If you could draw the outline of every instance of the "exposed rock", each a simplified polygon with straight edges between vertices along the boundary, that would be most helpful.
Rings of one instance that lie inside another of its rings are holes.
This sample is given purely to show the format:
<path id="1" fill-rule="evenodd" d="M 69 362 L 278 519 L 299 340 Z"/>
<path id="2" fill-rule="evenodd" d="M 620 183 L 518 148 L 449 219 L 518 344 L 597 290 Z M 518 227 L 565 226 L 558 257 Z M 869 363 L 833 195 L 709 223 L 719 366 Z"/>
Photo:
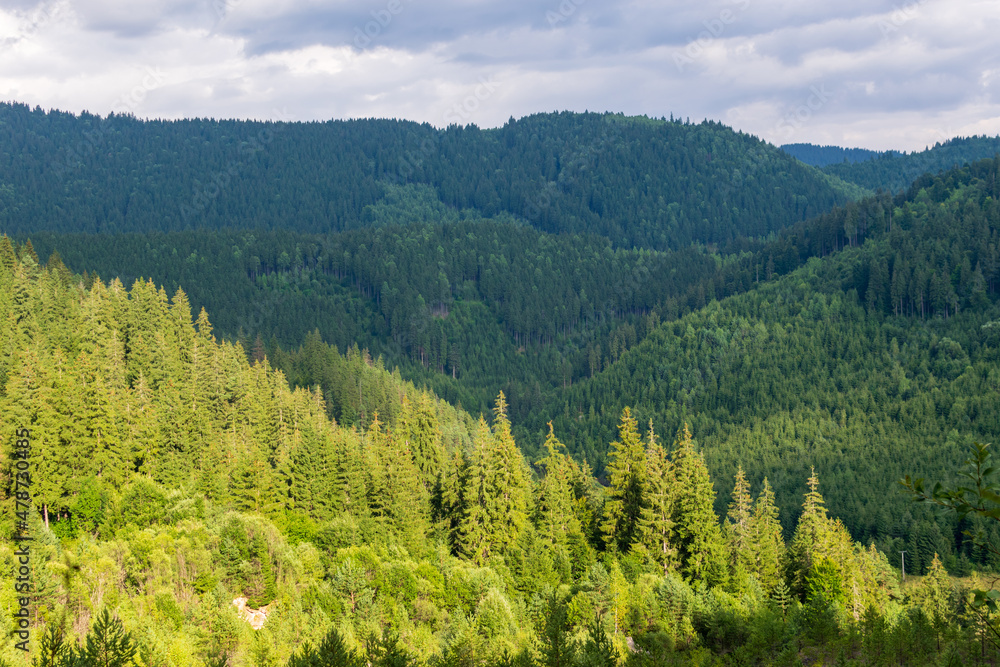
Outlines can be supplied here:
<path id="1" fill-rule="evenodd" d="M 270 605 L 266 605 L 258 609 L 254 609 L 247 607 L 247 603 L 248 599 L 244 597 L 238 597 L 233 600 L 233 603 L 237 608 L 238 613 L 242 619 L 246 620 L 255 631 L 261 629 L 266 621 Z"/>

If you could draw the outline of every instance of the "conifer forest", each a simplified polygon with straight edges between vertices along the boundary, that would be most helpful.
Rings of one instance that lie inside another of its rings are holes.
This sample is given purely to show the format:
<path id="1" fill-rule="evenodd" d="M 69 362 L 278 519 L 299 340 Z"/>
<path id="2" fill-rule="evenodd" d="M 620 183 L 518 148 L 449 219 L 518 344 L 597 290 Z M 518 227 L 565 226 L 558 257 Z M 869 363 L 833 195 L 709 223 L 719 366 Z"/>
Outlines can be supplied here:
<path id="1" fill-rule="evenodd" d="M 1000 658 L 1000 413 L 1000 139 L 966 136 L 911 154 L 796 144 L 782 149 L 716 122 L 569 112 L 531 115 L 492 129 L 376 119 L 294 123 L 77 115 L 0 103 L 0 664 L 6 667 L 640 667 L 666 665 L 996 665 Z"/>

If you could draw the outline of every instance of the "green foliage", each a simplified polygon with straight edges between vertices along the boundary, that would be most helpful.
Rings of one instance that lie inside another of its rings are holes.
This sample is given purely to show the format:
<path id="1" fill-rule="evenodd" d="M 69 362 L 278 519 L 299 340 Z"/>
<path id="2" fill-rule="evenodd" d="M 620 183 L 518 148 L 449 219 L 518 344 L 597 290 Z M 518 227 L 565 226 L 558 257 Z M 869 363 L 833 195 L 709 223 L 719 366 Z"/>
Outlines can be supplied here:
<path id="1" fill-rule="evenodd" d="M 196 288 L 214 292 L 232 276 L 237 302 L 278 319 L 289 313 L 258 298 L 261 293 L 335 323 L 347 343 L 356 327 L 402 364 L 397 373 L 368 352 L 316 331 L 290 351 L 257 337 L 264 325 L 229 314 L 237 340 L 218 340 L 204 310 L 192 321 L 192 298 L 182 289 L 73 276 L 57 255 L 40 265 L 34 245 L 0 241 L 0 403 L 4 502 L 13 506 L 11 441 L 20 424 L 32 428 L 38 515 L 28 517 L 38 540 L 35 625 L 49 663 L 198 665 L 210 660 L 256 664 L 529 664 L 689 663 L 784 664 L 805 657 L 859 656 L 900 663 L 970 660 L 996 627 L 993 591 L 952 589 L 945 568 L 993 568 L 997 491 L 986 447 L 977 448 L 962 487 L 928 492 L 912 481 L 910 491 L 959 515 L 943 520 L 888 495 L 882 481 L 912 461 L 921 475 L 947 465 L 956 443 L 998 428 L 994 296 L 1000 272 L 995 160 L 918 181 L 907 195 L 855 202 L 760 241 L 741 240 L 743 212 L 730 210 L 711 233 L 730 246 L 668 250 L 678 240 L 704 239 L 680 218 L 713 202 L 665 210 L 679 222 L 659 227 L 647 193 L 622 199 L 546 148 L 536 155 L 546 182 L 570 168 L 536 225 L 549 231 L 595 232 L 660 248 L 615 249 L 608 241 L 578 234 L 548 235 L 509 218 L 519 174 L 497 191 L 494 172 L 476 184 L 473 206 L 495 220 L 463 219 L 465 177 L 436 173 L 369 193 L 364 228 L 323 239 L 289 232 L 125 238 L 196 283 L 216 266 L 233 266 Z M 617 146 L 647 131 L 704 141 L 727 134 L 716 128 L 585 115 L 533 118 L 498 132 L 419 129 L 455 149 L 465 141 L 502 154 L 492 137 L 503 135 L 522 151 L 518 131 L 575 123 L 582 134 L 609 127 L 609 162 L 626 159 Z M 402 375 L 483 404 L 497 394 L 491 422 L 470 416 Z M 904 548 L 925 580 L 902 591 L 886 556 Z M 823 473 L 825 499 L 814 470 L 801 512 L 794 510 L 810 461 Z M 251 630 L 233 602 L 264 613 L 262 630 Z M 658 443 L 652 424 L 680 430 L 670 451 Z M 723 498 L 709 472 L 735 486 L 723 526 Z M 615 228 L 617 216 L 651 208 L 634 226 Z M 94 605 L 105 610 L 88 634 L 82 620 Z M 299 343 L 301 316 L 287 321 L 288 342 Z M 760 182 L 782 161 L 764 154 Z M 736 186 L 723 196 L 731 209 L 747 192 Z M 3 548 L 3 569 L 14 572 L 13 549 Z M 639 437 L 638 418 L 650 423 L 648 439 Z"/>
<path id="2" fill-rule="evenodd" d="M 871 190 L 881 189 L 893 192 L 908 188 L 914 180 L 925 174 L 935 174 L 943 170 L 995 156 L 1000 150 L 1000 137 L 973 136 L 965 138 L 958 137 L 937 144 L 922 151 L 907 154 L 891 151 L 871 156 L 867 159 L 848 162 L 838 159 L 823 167 L 823 171 Z"/>
<path id="3" fill-rule="evenodd" d="M 342 636 L 336 628 L 331 628 L 326 634 L 321 642 L 315 649 L 307 645 L 289 659 L 288 667 L 360 667 L 364 662 L 355 652 L 348 648 Z"/>
<path id="4" fill-rule="evenodd" d="M 74 664 L 89 667 L 125 667 L 132 664 L 138 649 L 130 634 L 126 632 L 120 620 L 110 615 L 106 607 L 97 617 L 90 631 L 86 637 L 85 644 L 77 653 Z"/>

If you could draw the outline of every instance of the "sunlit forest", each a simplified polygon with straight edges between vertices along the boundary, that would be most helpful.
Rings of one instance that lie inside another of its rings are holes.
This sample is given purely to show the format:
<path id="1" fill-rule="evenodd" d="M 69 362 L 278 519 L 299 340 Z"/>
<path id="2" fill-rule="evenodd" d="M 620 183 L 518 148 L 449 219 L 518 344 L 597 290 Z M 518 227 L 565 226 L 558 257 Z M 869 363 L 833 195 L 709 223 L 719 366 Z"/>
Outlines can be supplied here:
<path id="1" fill-rule="evenodd" d="M 225 166 L 225 147 L 260 138 L 258 124 L 75 116 L 6 105 L 0 184 L 0 499 L 8 519 L 0 524 L 2 663 L 12 666 L 559 666 L 896 664 L 935 665 L 996 664 L 1000 654 L 995 578 L 1000 570 L 1000 494 L 987 445 L 1000 433 L 1000 157 L 974 161 L 986 140 L 951 143 L 928 152 L 959 167 L 916 176 L 884 156 L 839 165 L 836 178 L 720 124 L 596 114 L 539 114 L 492 131 L 375 120 L 273 126 L 224 187 L 185 225 L 170 216 L 190 202 L 191 183 Z M 17 536 L 31 534 L 30 654 L 18 650 Z M 19 461 L 30 461 L 32 511 L 19 513 Z M 72 141 L 96 128 L 102 149 L 86 151 Z M 19 454 L 20 429 L 30 431 L 30 458 Z"/>

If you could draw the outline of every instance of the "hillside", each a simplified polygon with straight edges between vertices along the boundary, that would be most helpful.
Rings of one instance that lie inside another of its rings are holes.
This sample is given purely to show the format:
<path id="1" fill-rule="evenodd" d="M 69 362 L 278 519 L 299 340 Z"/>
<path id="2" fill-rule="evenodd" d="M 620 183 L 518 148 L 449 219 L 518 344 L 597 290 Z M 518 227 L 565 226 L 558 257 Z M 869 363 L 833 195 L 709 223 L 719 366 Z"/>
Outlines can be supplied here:
<path id="1" fill-rule="evenodd" d="M 100 233 L 161 232 L 191 229 L 280 229 L 318 234 L 381 224 L 380 209 L 393 202 L 393 185 L 426 185 L 432 204 L 476 217 L 513 216 L 549 233 L 572 232 L 604 236 L 617 246 L 667 249 L 769 233 L 847 201 L 844 193 L 817 172 L 758 139 L 708 121 L 698 125 L 609 114 L 540 114 L 514 120 L 497 129 L 452 126 L 443 130 L 404 121 L 363 120 L 298 123 L 199 120 L 143 121 L 127 116 L 80 116 L 8 104 L 0 105 L 0 231 L 19 234 L 43 231 Z"/>
<path id="2" fill-rule="evenodd" d="M 403 382 L 357 351 L 327 360 L 341 386 L 361 394 L 351 410 L 366 426 L 347 428 L 327 418 L 319 392 L 291 388 L 262 358 L 251 365 L 240 345 L 216 340 L 206 311 L 194 318 L 183 290 L 171 296 L 148 281 L 85 284 L 55 259 L 42 266 L 29 243 L 19 247 L 0 236 L 0 374 L 2 502 L 9 511 L 29 493 L 34 506 L 19 523 L 5 522 L 0 557 L 6 573 L 20 562 L 12 537 L 31 537 L 31 598 L 16 598 L 10 575 L 3 574 L 2 603 L 29 609 L 24 624 L 8 614 L 0 622 L 6 637 L 24 631 L 36 665 L 246 666 L 335 664 L 380 667 L 503 665 L 548 666 L 556 654 L 564 664 L 636 667 L 710 659 L 732 665 L 798 661 L 800 656 L 894 655 L 904 662 L 933 665 L 945 653 L 965 662 L 976 656 L 978 624 L 963 618 L 949 591 L 964 600 L 973 579 L 955 588 L 938 559 L 931 559 L 924 580 L 901 590 L 886 554 L 853 542 L 842 524 L 827 513 L 817 474 L 799 482 L 803 508 L 787 543 L 770 485 L 733 476 L 730 510 L 719 520 L 711 470 L 686 425 L 678 429 L 671 445 L 623 409 L 610 450 L 606 488 L 567 455 L 555 431 L 549 431 L 541 459 L 525 460 L 513 436 L 502 392 L 495 401 L 491 424 L 470 417 Z M 935 636 L 930 612 L 955 625 L 938 643 L 907 639 Z M 20 667 L 30 664 L 26 655 L 5 641 L 0 661 Z"/>
<path id="3" fill-rule="evenodd" d="M 702 306 L 712 298 L 747 288 L 767 266 L 748 257 L 720 268 L 719 258 L 699 246 L 667 252 L 617 249 L 599 236 L 545 234 L 526 226 L 490 220 L 465 219 L 448 222 L 413 222 L 327 235 L 286 232 L 187 232 L 117 235 L 112 245 L 102 236 L 32 234 L 33 245 L 43 258 L 56 251 L 70 268 L 130 282 L 148 276 L 172 291 L 186 284 L 191 302 L 216 314 L 216 330 L 226 338 L 242 340 L 249 350 L 258 338 L 274 359 L 279 346 L 286 350 L 299 346 L 305 333 L 314 330 L 343 353 L 355 343 L 401 367 L 410 378 L 431 384 L 440 395 L 478 411 L 485 410 L 500 385 L 517 405 L 525 393 L 565 386 L 593 374 L 646 334 L 652 321 Z"/>
<path id="4" fill-rule="evenodd" d="M 1000 342 L 991 323 L 1000 319 L 996 296 L 1000 282 L 1000 211 L 997 182 L 1000 160 L 989 160 L 935 177 L 925 176 L 891 206 L 879 197 L 847 207 L 793 229 L 775 245 L 784 248 L 784 265 L 805 265 L 741 295 L 729 297 L 663 325 L 597 377 L 576 384 L 541 407 L 533 416 L 536 430 L 548 418 L 592 464 L 604 457 L 601 444 L 614 432 L 616 413 L 627 403 L 641 419 L 667 424 L 691 423 L 711 466 L 729 477 L 741 463 L 751 480 L 770 479 L 785 517 L 795 513 L 797 481 L 812 467 L 832 483 L 827 495 L 829 506 L 859 540 L 872 540 L 885 550 L 909 548 L 917 568 L 936 551 L 944 558 L 969 546 L 955 524 L 936 526 L 909 512 L 904 495 L 888 491 L 905 472 L 936 478 L 955 465 L 972 439 L 991 443 L 1000 429 L 996 407 L 1000 399 Z"/>
<path id="5" fill-rule="evenodd" d="M 885 190 L 893 194 L 906 189 L 919 177 L 925 174 L 934 174 L 983 159 L 992 158 L 1000 151 L 1000 137 L 974 136 L 965 138 L 954 138 L 937 144 L 922 151 L 909 153 L 889 151 L 868 160 L 831 163 L 821 168 L 823 172 L 871 191 Z"/>
<path id="6" fill-rule="evenodd" d="M 850 163 L 856 163 L 879 157 L 884 152 L 858 148 L 847 148 L 826 145 L 822 146 L 808 143 L 796 143 L 794 144 L 784 144 L 780 146 L 781 150 L 804 163 L 816 167 L 824 167 L 831 164 Z"/>

